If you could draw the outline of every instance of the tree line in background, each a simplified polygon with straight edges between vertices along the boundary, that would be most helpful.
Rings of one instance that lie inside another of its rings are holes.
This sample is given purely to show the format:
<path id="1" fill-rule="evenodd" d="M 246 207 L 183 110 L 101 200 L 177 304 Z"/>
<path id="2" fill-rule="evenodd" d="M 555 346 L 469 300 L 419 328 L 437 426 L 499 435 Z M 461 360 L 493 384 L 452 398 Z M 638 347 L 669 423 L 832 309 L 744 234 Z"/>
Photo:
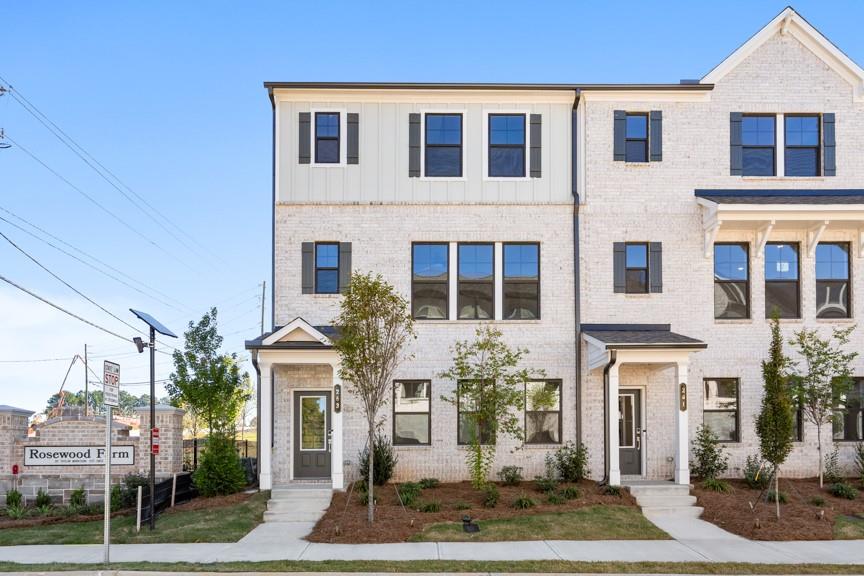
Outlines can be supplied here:
<path id="1" fill-rule="evenodd" d="M 99 389 L 91 389 L 88 395 L 83 389 L 76 392 L 64 391 L 54 394 L 48 399 L 44 414 L 49 415 L 59 404 L 62 395 L 64 406 L 81 407 L 87 404 L 89 414 L 104 415 L 103 394 Z M 115 410 L 115 414 L 119 413 L 125 416 L 134 416 L 134 409 L 139 406 L 149 406 L 150 400 L 150 395 L 145 393 L 139 396 L 134 395 L 121 389 L 119 397 L 119 407 Z M 157 400 L 157 403 L 164 404 L 170 403 L 170 398 L 165 397 Z"/>

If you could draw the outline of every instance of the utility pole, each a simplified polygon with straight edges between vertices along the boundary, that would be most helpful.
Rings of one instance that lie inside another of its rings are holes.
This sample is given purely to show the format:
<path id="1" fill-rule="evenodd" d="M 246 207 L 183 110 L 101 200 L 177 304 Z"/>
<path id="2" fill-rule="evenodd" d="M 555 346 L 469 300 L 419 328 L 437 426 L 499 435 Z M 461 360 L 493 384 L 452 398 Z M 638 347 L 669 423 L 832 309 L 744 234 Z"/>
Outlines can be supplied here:
<path id="1" fill-rule="evenodd" d="M 87 345 L 85 342 L 84 349 L 84 375 L 85 377 L 84 381 L 85 385 L 85 396 L 84 415 L 87 416 L 89 411 L 89 389 L 88 366 L 88 360 Z"/>
<path id="2" fill-rule="evenodd" d="M 262 285 L 261 308 L 261 329 L 260 333 L 264 335 L 264 323 L 265 305 L 266 279 Z M 86 355 L 86 350 L 85 353 Z"/>
<path id="3" fill-rule="evenodd" d="M 154 443 L 153 430 L 156 426 L 155 413 L 155 330 L 152 325 L 150 328 L 150 406 L 150 462 L 149 485 L 149 522 L 151 531 L 155 529 L 155 476 L 156 456 L 153 446 Z"/>

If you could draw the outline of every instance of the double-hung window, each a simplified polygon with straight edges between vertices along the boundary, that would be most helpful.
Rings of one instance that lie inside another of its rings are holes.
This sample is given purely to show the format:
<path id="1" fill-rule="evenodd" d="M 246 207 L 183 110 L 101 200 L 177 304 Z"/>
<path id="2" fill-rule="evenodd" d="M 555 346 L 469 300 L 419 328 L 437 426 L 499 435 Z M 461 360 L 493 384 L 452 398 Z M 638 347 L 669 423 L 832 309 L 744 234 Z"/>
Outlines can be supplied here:
<path id="1" fill-rule="evenodd" d="M 480 444 L 490 444 L 493 438 L 493 431 L 492 422 L 484 420 L 479 412 L 479 400 L 486 386 L 494 386 L 494 382 L 487 382 L 477 385 L 473 382 L 460 381 L 457 385 L 457 444 L 462 445 L 473 444 L 475 439 L 479 439 Z"/>
<path id="2" fill-rule="evenodd" d="M 739 382 L 737 378 L 716 378 L 710 379 L 706 378 L 703 382 L 704 389 L 703 402 L 703 424 L 713 432 L 721 442 L 739 442 Z"/>
<path id="3" fill-rule="evenodd" d="M 457 303 L 459 319 L 494 319 L 494 244 L 458 244 L 458 290 Z"/>
<path id="4" fill-rule="evenodd" d="M 786 115 L 784 119 L 785 127 L 785 145 L 784 168 L 786 176 L 819 176 L 821 172 L 820 163 L 820 115 Z"/>
<path id="5" fill-rule="evenodd" d="M 772 115 L 747 115 L 742 118 L 742 175 L 747 176 L 772 176 L 776 174 L 775 144 L 776 132 L 775 127 L 776 117 Z"/>
<path id="6" fill-rule="evenodd" d="M 626 293 L 648 293 L 648 243 L 627 243 L 625 247 L 625 271 Z"/>
<path id="7" fill-rule="evenodd" d="M 771 318 L 775 310 L 780 318 L 800 318 L 799 259 L 799 249 L 797 244 L 791 243 L 768 243 L 765 247 L 765 318 Z"/>
<path id="8" fill-rule="evenodd" d="M 328 112 L 315 112 L 315 164 L 338 164 L 340 161 L 340 114 Z"/>
<path id="9" fill-rule="evenodd" d="M 841 399 L 837 416 L 833 424 L 833 438 L 837 441 L 864 441 L 864 379 L 856 378 L 851 388 Z"/>
<path id="10" fill-rule="evenodd" d="M 526 169 L 526 114 L 488 114 L 488 137 L 489 141 L 488 160 L 488 176 L 493 177 L 524 177 Z"/>
<path id="11" fill-rule="evenodd" d="M 648 114 L 644 113 L 627 113 L 626 117 L 625 140 L 625 162 L 648 162 Z"/>
<path id="12" fill-rule="evenodd" d="M 431 393 L 431 382 L 427 380 L 407 380 L 394 382 L 393 411 L 393 445 L 431 445 L 431 411 L 430 407 Z"/>
<path id="13" fill-rule="evenodd" d="M 339 293 L 339 243 L 316 243 L 315 248 L 315 292 L 321 294 L 334 294 Z"/>
<path id="14" fill-rule="evenodd" d="M 714 318 L 719 319 L 740 319 L 749 318 L 749 252 L 747 244 L 737 243 L 715 243 L 714 248 Z"/>
<path id="15" fill-rule="evenodd" d="M 449 277 L 449 247 L 447 243 L 415 243 L 412 247 L 412 311 L 414 319 L 448 319 Z"/>
<path id="16" fill-rule="evenodd" d="M 425 114 L 425 177 L 461 177 L 463 173 L 462 159 L 463 155 L 463 140 L 462 136 L 463 124 L 462 114 L 429 113 Z"/>
<path id="17" fill-rule="evenodd" d="M 525 444 L 553 444 L 561 442 L 561 382 L 556 380 L 545 380 L 543 381 L 530 381 L 525 384 Z"/>
<path id="18" fill-rule="evenodd" d="M 832 243 L 826 242 L 817 244 L 816 251 L 816 310 L 817 318 L 846 318 L 850 317 L 850 247 L 849 243 Z"/>
<path id="19" fill-rule="evenodd" d="M 539 248 L 539 243 L 504 243 L 503 248 L 503 319 L 540 319 Z"/>

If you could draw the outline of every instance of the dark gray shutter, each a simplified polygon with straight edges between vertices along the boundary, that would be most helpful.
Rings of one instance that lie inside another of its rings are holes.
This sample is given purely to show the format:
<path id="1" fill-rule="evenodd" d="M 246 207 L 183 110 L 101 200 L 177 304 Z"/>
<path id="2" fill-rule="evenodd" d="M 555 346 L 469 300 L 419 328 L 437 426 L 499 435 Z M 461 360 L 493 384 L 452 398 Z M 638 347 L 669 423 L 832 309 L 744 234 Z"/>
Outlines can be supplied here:
<path id="1" fill-rule="evenodd" d="M 651 242 L 649 245 L 649 292 L 654 293 L 658 293 L 662 292 L 662 244 L 658 242 Z"/>
<path id="2" fill-rule="evenodd" d="M 614 161 L 625 161 L 626 157 L 625 143 L 626 129 L 626 111 L 618 110 L 614 110 Z"/>
<path id="3" fill-rule="evenodd" d="M 303 242 L 301 250 L 302 254 L 301 274 L 302 278 L 302 294 L 308 294 L 314 293 L 314 242 Z"/>
<path id="4" fill-rule="evenodd" d="M 420 177 L 421 173 L 421 113 L 411 113 L 409 116 L 409 177 Z"/>
<path id="5" fill-rule="evenodd" d="M 298 133 L 298 155 L 300 164 L 311 164 L 311 113 L 307 112 L 299 112 Z"/>
<path id="6" fill-rule="evenodd" d="M 650 161 L 655 162 L 662 161 L 662 111 L 657 110 L 649 112 L 650 126 L 649 132 L 650 152 Z"/>
<path id="7" fill-rule="evenodd" d="M 823 143 L 823 172 L 824 176 L 836 176 L 835 133 L 835 113 L 826 113 L 822 115 Z"/>
<path id="8" fill-rule="evenodd" d="M 625 242 L 615 242 L 613 245 L 613 275 L 614 293 L 622 293 L 626 292 L 626 269 Z"/>
<path id="9" fill-rule="evenodd" d="M 742 113 L 732 112 L 730 115 L 730 175 L 743 175 L 743 159 L 742 136 Z"/>
<path id="10" fill-rule="evenodd" d="M 542 122 L 540 114 L 530 114 L 530 178 L 540 178 L 542 173 L 541 169 L 542 159 L 541 152 Z"/>
<path id="11" fill-rule="evenodd" d="M 339 288 L 342 293 L 346 292 L 350 282 L 351 274 L 352 246 L 351 242 L 339 242 Z"/>
<path id="12" fill-rule="evenodd" d="M 347 164 L 359 164 L 359 114 L 355 113 L 347 113 Z"/>

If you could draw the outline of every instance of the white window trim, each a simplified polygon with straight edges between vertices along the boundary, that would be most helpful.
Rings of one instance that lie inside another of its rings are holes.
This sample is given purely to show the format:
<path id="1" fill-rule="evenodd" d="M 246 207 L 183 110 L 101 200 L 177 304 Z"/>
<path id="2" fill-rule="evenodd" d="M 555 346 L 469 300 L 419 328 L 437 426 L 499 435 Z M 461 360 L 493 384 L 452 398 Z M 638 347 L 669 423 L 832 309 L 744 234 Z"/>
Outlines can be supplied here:
<path id="1" fill-rule="evenodd" d="M 824 145 L 822 140 L 824 136 L 822 129 L 822 120 L 823 112 L 801 112 L 800 114 L 814 115 L 818 116 L 820 125 L 819 160 L 820 173 L 814 176 L 796 176 L 786 175 L 785 170 L 785 113 L 781 112 L 777 113 L 765 112 L 766 113 L 754 112 L 746 114 L 775 116 L 775 175 L 771 176 L 753 176 L 741 175 L 742 180 L 763 180 L 774 181 L 778 180 L 801 181 L 824 181 Z"/>
<path id="2" fill-rule="evenodd" d="M 346 127 L 347 117 L 347 110 L 339 108 L 310 108 L 311 119 L 310 140 L 310 166 L 320 168 L 339 168 L 347 166 L 347 143 L 346 139 L 347 133 Z M 339 163 L 320 163 L 316 162 L 316 149 L 315 145 L 316 133 L 316 113 L 339 113 Z"/>
<path id="3" fill-rule="evenodd" d="M 493 182 L 509 182 L 530 181 L 530 159 L 531 141 L 530 118 L 532 111 L 528 109 L 514 109 L 484 110 L 483 115 L 482 140 L 482 162 L 483 180 Z M 525 134 L 524 177 L 511 177 L 489 176 L 489 151 L 490 147 L 489 132 L 489 116 L 499 114 L 522 115 L 525 119 Z"/>
<path id="4" fill-rule="evenodd" d="M 420 180 L 434 182 L 463 181 L 467 180 L 468 165 L 467 161 L 468 137 L 468 118 L 467 109 L 425 109 L 420 111 L 421 115 L 421 148 L 420 169 L 421 173 Z M 426 128 L 425 126 L 427 114 L 460 114 L 462 117 L 462 176 L 458 177 L 444 176 L 446 177 L 425 176 Z"/>

